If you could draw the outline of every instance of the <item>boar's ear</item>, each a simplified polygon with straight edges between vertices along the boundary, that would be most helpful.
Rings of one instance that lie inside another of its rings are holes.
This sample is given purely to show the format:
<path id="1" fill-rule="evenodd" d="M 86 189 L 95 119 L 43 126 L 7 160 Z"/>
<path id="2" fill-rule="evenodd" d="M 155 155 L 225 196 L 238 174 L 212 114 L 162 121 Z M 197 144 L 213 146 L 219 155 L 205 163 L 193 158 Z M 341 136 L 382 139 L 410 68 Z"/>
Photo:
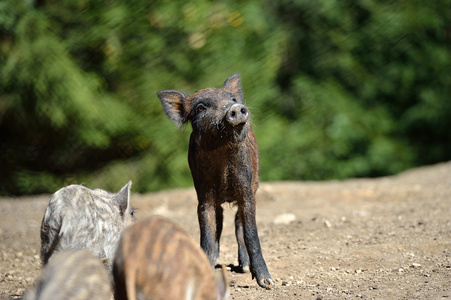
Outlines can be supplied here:
<path id="1" fill-rule="evenodd" d="M 229 284 L 227 278 L 226 272 L 226 268 L 224 264 L 221 265 L 221 270 L 216 270 L 215 273 L 215 279 L 217 291 L 217 299 L 224 300 L 228 298 L 229 296 Z"/>
<path id="2" fill-rule="evenodd" d="M 164 90 L 157 93 L 157 94 L 162 104 L 164 111 L 169 119 L 171 120 L 179 126 L 185 122 L 185 118 L 184 113 L 185 113 L 184 106 L 184 102 L 188 96 L 187 94 L 179 91 L 173 90 Z"/>
<path id="3" fill-rule="evenodd" d="M 123 216 L 129 207 L 130 194 L 130 190 L 132 183 L 132 181 L 130 181 L 115 195 L 114 199 L 114 203 L 118 206 L 120 210 L 121 216 Z"/>
<path id="4" fill-rule="evenodd" d="M 224 82 L 223 87 L 224 88 L 234 94 L 235 97 L 238 102 L 244 104 L 244 96 L 242 91 L 241 82 L 241 78 L 239 73 L 236 73 L 232 75 Z"/>

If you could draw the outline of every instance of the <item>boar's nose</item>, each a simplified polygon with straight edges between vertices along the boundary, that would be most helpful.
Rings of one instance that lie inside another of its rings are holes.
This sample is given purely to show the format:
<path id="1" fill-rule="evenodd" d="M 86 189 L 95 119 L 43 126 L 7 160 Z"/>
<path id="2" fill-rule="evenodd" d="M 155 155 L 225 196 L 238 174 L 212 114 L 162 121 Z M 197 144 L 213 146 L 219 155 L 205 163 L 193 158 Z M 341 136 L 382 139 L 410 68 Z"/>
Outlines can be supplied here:
<path id="1" fill-rule="evenodd" d="M 231 106 L 226 115 L 226 118 L 229 123 L 234 126 L 246 123 L 249 119 L 249 112 L 246 106 L 242 104 L 235 104 Z"/>

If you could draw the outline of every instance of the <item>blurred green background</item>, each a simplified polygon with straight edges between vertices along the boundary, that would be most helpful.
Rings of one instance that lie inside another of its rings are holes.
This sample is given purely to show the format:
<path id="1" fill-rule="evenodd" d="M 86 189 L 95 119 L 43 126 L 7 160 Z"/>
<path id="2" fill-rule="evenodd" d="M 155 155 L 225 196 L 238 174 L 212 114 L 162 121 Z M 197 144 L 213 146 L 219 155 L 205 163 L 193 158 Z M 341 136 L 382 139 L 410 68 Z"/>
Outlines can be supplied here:
<path id="1" fill-rule="evenodd" d="M 179 130 L 164 114 L 155 92 L 164 89 L 175 89 L 190 93 L 205 87 L 220 87 L 228 76 L 236 72 L 241 73 L 244 93 L 252 114 L 254 128 L 261 151 L 261 180 L 319 180 L 390 175 L 411 167 L 451 160 L 451 6 L 449 0 L 424 1 L 320 0 L 175 1 L 113 0 L 1 0 L 0 5 L 0 195 L 18 195 L 53 192 L 65 185 L 75 183 L 116 191 L 129 180 L 133 180 L 133 193 L 193 185 L 187 161 L 190 127 Z"/>

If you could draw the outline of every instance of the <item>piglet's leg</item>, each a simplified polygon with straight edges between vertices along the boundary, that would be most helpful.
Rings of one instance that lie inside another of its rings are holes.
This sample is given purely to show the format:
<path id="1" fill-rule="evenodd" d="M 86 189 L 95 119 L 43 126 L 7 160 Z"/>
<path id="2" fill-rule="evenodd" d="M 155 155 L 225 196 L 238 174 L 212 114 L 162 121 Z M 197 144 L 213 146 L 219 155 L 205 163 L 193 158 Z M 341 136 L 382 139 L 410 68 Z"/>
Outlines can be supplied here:
<path id="1" fill-rule="evenodd" d="M 222 227 L 222 208 L 216 208 L 214 204 L 212 205 L 207 202 L 201 201 L 198 206 L 198 219 L 200 227 L 200 243 L 201 247 L 206 254 L 209 260 L 211 265 L 214 267 L 217 259 L 219 255 L 219 238 L 221 233 Z M 217 225 L 220 220 L 221 225 L 218 229 Z"/>
<path id="2" fill-rule="evenodd" d="M 215 257 L 217 258 L 219 257 L 220 249 L 220 238 L 222 233 L 223 225 L 223 209 L 221 205 L 217 203 L 215 213 L 216 220 L 216 224 L 215 243 Z"/>
<path id="3" fill-rule="evenodd" d="M 242 219 L 240 216 L 239 210 L 236 214 L 235 219 L 235 232 L 238 245 L 238 256 L 239 266 L 241 267 L 243 272 L 249 272 L 249 257 L 244 239 L 243 224 Z"/>
<path id="4" fill-rule="evenodd" d="M 243 225 L 244 239 L 250 260 L 250 267 L 253 277 L 256 277 L 258 284 L 264 288 L 271 289 L 274 284 L 262 255 L 260 243 L 257 230 L 255 212 L 255 198 L 252 196 L 245 199 L 239 208 L 239 213 L 243 221 Z"/>

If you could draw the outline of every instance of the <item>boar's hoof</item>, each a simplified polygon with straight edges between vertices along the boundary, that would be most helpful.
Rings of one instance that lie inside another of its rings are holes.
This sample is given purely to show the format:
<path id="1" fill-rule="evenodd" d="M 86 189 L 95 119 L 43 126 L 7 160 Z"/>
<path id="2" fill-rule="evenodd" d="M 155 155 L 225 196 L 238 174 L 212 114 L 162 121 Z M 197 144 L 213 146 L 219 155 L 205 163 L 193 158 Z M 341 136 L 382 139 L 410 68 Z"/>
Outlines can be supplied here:
<path id="1" fill-rule="evenodd" d="M 257 279 L 257 284 L 263 288 L 270 290 L 274 285 L 274 284 L 273 280 L 269 277 L 270 278 L 265 278 Z"/>
<path id="2" fill-rule="evenodd" d="M 249 273 L 250 271 L 250 267 L 248 266 L 242 266 L 241 270 L 242 268 L 242 273 Z"/>
<path id="3" fill-rule="evenodd" d="M 249 119 L 249 112 L 246 106 L 245 106 L 241 104 L 233 104 L 228 111 L 226 116 L 227 120 L 231 125 L 235 126 L 237 125 L 246 123 Z"/>

